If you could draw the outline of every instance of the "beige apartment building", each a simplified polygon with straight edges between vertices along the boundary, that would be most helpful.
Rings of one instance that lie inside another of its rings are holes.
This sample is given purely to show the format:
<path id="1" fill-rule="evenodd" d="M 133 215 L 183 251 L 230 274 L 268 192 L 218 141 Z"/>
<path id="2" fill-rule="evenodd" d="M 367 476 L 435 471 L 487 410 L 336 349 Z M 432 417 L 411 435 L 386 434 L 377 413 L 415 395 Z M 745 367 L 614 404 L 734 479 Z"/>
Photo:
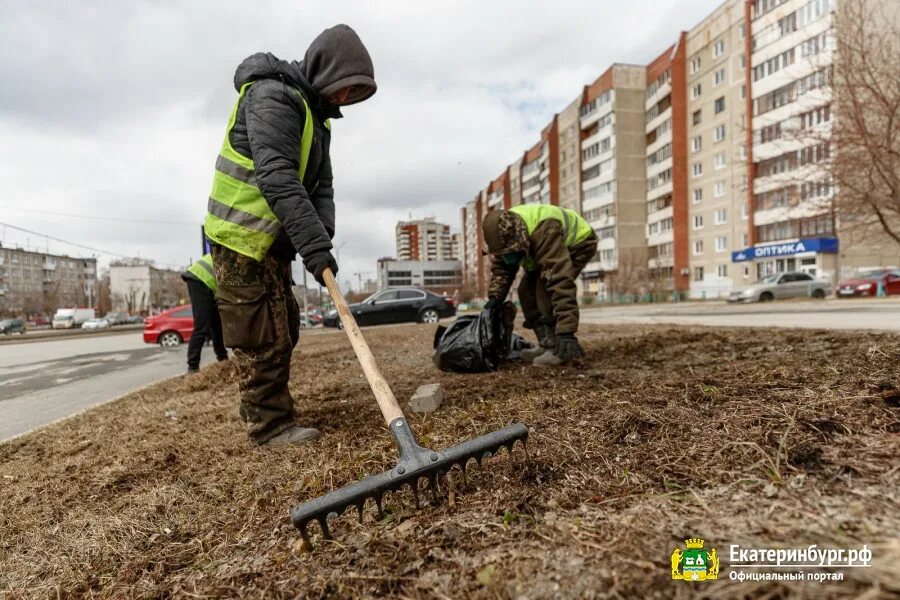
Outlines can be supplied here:
<path id="1" fill-rule="evenodd" d="M 597 256 L 585 268 L 582 275 L 583 293 L 604 297 L 612 293 L 630 293 L 638 282 L 646 279 L 646 192 L 644 103 L 646 82 L 646 67 L 616 63 L 589 85 L 584 87 L 579 103 L 580 173 L 581 191 L 580 211 L 595 231 L 599 239 Z"/>
<path id="2" fill-rule="evenodd" d="M 579 116 L 581 100 L 577 97 L 562 111 L 557 116 L 558 137 L 559 193 L 559 206 L 580 212 L 581 208 L 580 177 L 581 172 L 580 147 L 580 133 Z"/>
<path id="3" fill-rule="evenodd" d="M 5 248 L 0 244 L 0 316 L 29 316 L 41 314 L 51 315 L 60 307 L 94 307 L 97 302 L 97 258 L 79 258 L 40 252 L 19 248 Z"/>
<path id="4" fill-rule="evenodd" d="M 688 203 L 690 298 L 725 298 L 735 288 L 750 284 L 755 278 L 748 265 L 732 263 L 732 250 L 749 246 L 749 219 L 747 187 L 746 33 L 744 0 L 729 0 L 687 33 L 687 103 Z"/>

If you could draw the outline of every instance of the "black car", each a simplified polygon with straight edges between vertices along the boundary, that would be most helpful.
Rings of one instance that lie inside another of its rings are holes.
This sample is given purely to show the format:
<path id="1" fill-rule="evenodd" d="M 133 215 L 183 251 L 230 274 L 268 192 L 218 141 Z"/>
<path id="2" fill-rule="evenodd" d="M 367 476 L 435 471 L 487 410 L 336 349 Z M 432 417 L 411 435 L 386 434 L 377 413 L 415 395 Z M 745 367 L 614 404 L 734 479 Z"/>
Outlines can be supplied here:
<path id="1" fill-rule="evenodd" d="M 350 305 L 351 312 L 359 325 L 370 325 L 409 322 L 436 323 L 440 318 L 451 317 L 456 314 L 456 308 L 452 300 L 424 290 L 409 288 L 393 289 L 377 292 L 363 301 Z M 323 323 L 325 327 L 341 327 L 336 310 L 331 310 L 324 316 Z"/>
<path id="2" fill-rule="evenodd" d="M 0 321 L 0 334 L 8 335 L 13 333 L 26 334 L 26 326 L 24 321 L 19 319 L 4 319 Z"/>

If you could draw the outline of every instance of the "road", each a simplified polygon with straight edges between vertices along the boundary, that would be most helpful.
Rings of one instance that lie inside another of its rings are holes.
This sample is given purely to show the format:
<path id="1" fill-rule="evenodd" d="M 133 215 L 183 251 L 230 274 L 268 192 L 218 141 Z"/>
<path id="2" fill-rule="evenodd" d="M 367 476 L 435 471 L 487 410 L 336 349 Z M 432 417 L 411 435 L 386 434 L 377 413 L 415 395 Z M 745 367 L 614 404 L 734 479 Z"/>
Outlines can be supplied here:
<path id="1" fill-rule="evenodd" d="M 723 302 L 687 302 L 676 304 L 611 305 L 599 307 L 586 307 L 581 314 L 581 321 L 585 323 L 608 324 L 629 323 L 646 324 L 659 323 L 716 326 L 779 327 L 890 331 L 900 331 L 900 299 L 886 299 L 814 300 L 745 304 L 730 304 Z"/>
<path id="2" fill-rule="evenodd" d="M 184 373 L 186 369 L 186 345 L 170 351 L 143 343 L 141 331 L 128 335 L 105 335 L 4 344 L 0 345 L 0 441 L 2 441 L 108 401 L 155 382 Z M 204 364 L 215 358 L 212 348 L 203 351 Z"/>

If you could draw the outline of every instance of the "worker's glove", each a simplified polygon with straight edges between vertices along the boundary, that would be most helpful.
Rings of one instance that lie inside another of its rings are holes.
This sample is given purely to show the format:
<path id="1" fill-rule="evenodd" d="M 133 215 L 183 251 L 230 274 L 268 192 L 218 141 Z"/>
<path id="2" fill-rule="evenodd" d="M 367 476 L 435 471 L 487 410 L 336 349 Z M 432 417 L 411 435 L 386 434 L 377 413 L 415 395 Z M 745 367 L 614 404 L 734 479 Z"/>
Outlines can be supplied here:
<path id="1" fill-rule="evenodd" d="M 561 360 L 565 362 L 570 360 L 582 358 L 584 354 L 579 342 L 574 334 L 557 334 L 556 356 Z"/>
<path id="2" fill-rule="evenodd" d="M 331 252 L 324 250 L 315 253 L 305 258 L 304 261 L 305 267 L 309 273 L 311 273 L 320 286 L 326 286 L 323 276 L 325 268 L 330 268 L 334 276 L 338 271 L 338 266 L 336 261 Z"/>
<path id="3" fill-rule="evenodd" d="M 490 310 L 496 307 L 501 304 L 502 301 L 498 299 L 494 298 L 488 300 L 488 302 L 484 305 L 483 310 Z"/>

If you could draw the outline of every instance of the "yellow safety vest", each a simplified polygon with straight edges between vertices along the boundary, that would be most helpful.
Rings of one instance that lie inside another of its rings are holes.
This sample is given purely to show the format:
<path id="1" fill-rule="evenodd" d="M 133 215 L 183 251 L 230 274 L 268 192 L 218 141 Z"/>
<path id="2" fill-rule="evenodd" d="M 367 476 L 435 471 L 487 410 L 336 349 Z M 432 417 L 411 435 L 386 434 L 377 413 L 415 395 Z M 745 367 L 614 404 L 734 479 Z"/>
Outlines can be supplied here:
<path id="1" fill-rule="evenodd" d="M 508 210 L 521 217 L 526 225 L 526 232 L 530 237 L 539 224 L 548 219 L 556 219 L 562 223 L 566 247 L 571 248 L 583 242 L 593 234 L 593 229 L 585 219 L 570 209 L 544 204 L 516 205 Z M 520 263 L 522 267 L 529 271 L 537 269 L 537 263 L 531 258 L 526 256 Z"/>
<path id="2" fill-rule="evenodd" d="M 230 133 L 235 123 L 240 102 L 252 82 L 243 85 L 231 113 L 223 142 L 216 164 L 212 190 L 208 203 L 208 211 L 204 225 L 205 234 L 211 241 L 259 261 L 263 259 L 280 232 L 282 227 L 257 185 L 253 160 L 235 151 L 230 142 Z M 313 114 L 303 94 L 297 88 L 292 88 L 300 97 L 306 110 L 300 150 L 298 177 L 302 181 L 305 174 L 314 134 Z M 330 122 L 326 120 L 323 124 L 330 129 Z"/>
<path id="3" fill-rule="evenodd" d="M 211 254 L 206 254 L 188 268 L 188 271 L 196 277 L 202 282 L 215 294 L 217 293 L 217 284 Z"/>

